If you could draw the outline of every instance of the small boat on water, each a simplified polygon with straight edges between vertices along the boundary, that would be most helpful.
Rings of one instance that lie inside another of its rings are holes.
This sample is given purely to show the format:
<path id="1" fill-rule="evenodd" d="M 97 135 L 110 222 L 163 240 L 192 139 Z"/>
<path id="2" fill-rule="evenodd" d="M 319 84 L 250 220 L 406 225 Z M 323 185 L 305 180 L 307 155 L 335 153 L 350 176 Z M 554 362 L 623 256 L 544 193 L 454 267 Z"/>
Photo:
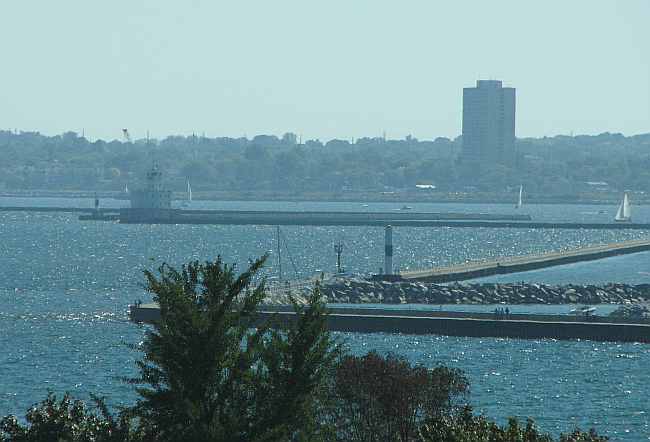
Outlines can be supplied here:
<path id="1" fill-rule="evenodd" d="M 617 211 L 615 218 L 615 222 L 631 222 L 631 208 L 627 192 L 625 192 L 623 199 L 620 204 Z"/>
<path id="2" fill-rule="evenodd" d="M 410 206 L 405 205 L 403 206 L 398 210 L 410 210 L 413 208 Z"/>

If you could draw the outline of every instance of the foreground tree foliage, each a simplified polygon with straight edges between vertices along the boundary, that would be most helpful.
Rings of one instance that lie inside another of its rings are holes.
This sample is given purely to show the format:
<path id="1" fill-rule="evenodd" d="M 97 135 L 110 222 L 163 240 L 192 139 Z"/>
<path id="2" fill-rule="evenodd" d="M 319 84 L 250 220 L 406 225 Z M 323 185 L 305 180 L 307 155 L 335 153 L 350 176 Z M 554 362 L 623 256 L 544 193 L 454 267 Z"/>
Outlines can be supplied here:
<path id="1" fill-rule="evenodd" d="M 532 419 L 528 419 L 523 427 L 516 418 L 510 418 L 507 425 L 501 426 L 492 421 L 487 420 L 484 416 L 475 416 L 470 407 L 466 407 L 458 413 L 443 415 L 428 420 L 420 429 L 420 441 L 425 442 L 554 442 L 554 438 L 547 434 L 540 433 Z M 598 435 L 593 429 L 586 433 L 576 429 L 573 433 L 560 435 L 559 442 L 605 442 L 609 438 Z"/>
<path id="2" fill-rule="evenodd" d="M 192 262 L 179 271 L 164 264 L 159 270 L 159 276 L 145 271 L 149 289 L 160 306 L 161 319 L 147 335 L 143 346 L 144 360 L 137 362 L 141 376 L 129 382 L 142 385 L 136 389 L 141 397 L 131 411 L 139 420 L 146 438 L 151 440 L 240 441 L 288 440 L 299 437 L 307 437 L 317 430 L 315 404 L 314 400 L 336 358 L 337 348 L 326 328 L 325 307 L 316 288 L 304 308 L 296 310 L 297 320 L 292 323 L 286 333 L 271 330 L 268 324 L 260 324 L 255 311 L 265 296 L 263 283 L 253 286 L 253 278 L 266 261 L 264 256 L 237 277 L 234 267 L 224 264 L 220 258 L 213 262 Z"/>
<path id="3" fill-rule="evenodd" d="M 13 416 L 8 416 L 0 420 L 0 441 L 5 442 L 142 442 L 152 440 L 150 436 L 144 435 L 138 431 L 126 415 L 117 420 L 108 413 L 103 405 L 99 407 L 100 414 L 91 413 L 81 401 L 72 401 L 67 394 L 59 401 L 51 393 L 48 398 L 28 411 L 26 418 L 28 425 L 23 425 Z M 482 416 L 474 416 L 470 408 L 466 407 L 458 413 L 450 414 L 442 414 L 427 420 L 409 440 L 420 442 L 552 442 L 556 440 L 549 435 L 540 433 L 530 418 L 523 427 L 515 418 L 510 419 L 507 425 L 502 427 Z M 365 433 L 363 438 L 348 438 L 347 433 L 336 431 L 332 433 L 312 434 L 310 438 L 296 437 L 292 440 L 328 441 L 343 440 L 365 440 L 398 441 L 405 440 L 396 435 L 389 437 L 371 432 Z M 561 435 L 557 442 L 605 442 L 609 439 L 599 435 L 593 430 L 585 432 L 576 429 L 573 433 Z M 268 437 L 266 440 L 287 441 L 293 439 L 282 436 Z M 186 439 L 179 435 L 176 439 L 193 440 Z M 215 438 L 215 442 L 226 440 Z M 153 440 L 165 440 L 160 437 Z"/>
<path id="4" fill-rule="evenodd" d="M 340 440 L 359 441 L 383 441 L 387 440 L 404 441 L 415 440 L 420 425 L 425 419 L 439 416 L 451 412 L 454 400 L 468 390 L 468 381 L 461 371 L 441 366 L 431 370 L 421 366 L 411 366 L 405 358 L 389 354 L 384 358 L 373 351 L 362 357 L 345 356 L 336 370 L 335 386 L 337 401 L 336 408 L 340 414 L 337 423 L 337 432 Z"/>
<path id="5" fill-rule="evenodd" d="M 141 440 L 138 435 L 133 433 L 131 423 L 127 415 L 122 415 L 119 419 L 115 419 L 108 411 L 102 399 L 95 399 L 96 412 L 91 412 L 81 400 L 72 400 L 68 393 L 59 401 L 53 393 L 49 393 L 47 398 L 27 411 L 25 419 L 28 425 L 24 425 L 14 416 L 8 416 L 0 420 L 0 441 L 15 442 L 51 442 L 55 441 L 76 442 L 119 442 Z"/>
<path id="6" fill-rule="evenodd" d="M 551 436 L 539 433 L 531 419 L 523 426 L 514 418 L 504 427 L 472 413 L 470 408 L 458 409 L 458 399 L 468 392 L 468 380 L 461 371 L 442 366 L 432 369 L 410 365 L 406 359 L 395 355 L 382 356 L 374 352 L 361 356 L 344 355 L 326 328 L 327 313 L 317 287 L 304 306 L 294 305 L 295 319 L 278 324 L 261 323 L 256 311 L 264 297 L 264 283 L 254 283 L 256 274 L 263 265 L 266 257 L 261 257 L 239 276 L 219 258 L 214 262 L 192 262 L 178 270 L 164 264 L 157 274 L 145 272 L 147 287 L 161 307 L 161 319 L 146 334 L 142 347 L 143 359 L 137 362 L 140 376 L 126 381 L 135 386 L 140 399 L 131 407 L 122 409 L 117 416 L 112 415 L 102 399 L 94 398 L 95 410 L 90 410 L 80 401 L 73 401 L 67 393 L 60 401 L 52 394 L 28 411 L 23 422 L 11 415 L 0 420 L 0 442 L 60 442 L 257 441 L 309 441 L 482 442 L 545 442 L 554 440 Z M 608 440 L 593 433 L 576 432 L 560 437 L 559 442 L 599 442 Z"/>

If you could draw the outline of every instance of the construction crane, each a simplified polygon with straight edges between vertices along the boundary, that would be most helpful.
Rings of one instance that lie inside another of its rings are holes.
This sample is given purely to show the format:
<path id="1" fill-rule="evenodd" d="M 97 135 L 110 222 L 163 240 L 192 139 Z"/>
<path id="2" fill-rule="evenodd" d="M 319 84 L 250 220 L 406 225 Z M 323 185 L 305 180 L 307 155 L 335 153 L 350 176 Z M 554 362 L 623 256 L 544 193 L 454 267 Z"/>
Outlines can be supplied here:
<path id="1" fill-rule="evenodd" d="M 128 129 L 124 128 L 123 127 L 122 132 L 124 142 L 132 142 L 132 140 L 128 131 Z"/>

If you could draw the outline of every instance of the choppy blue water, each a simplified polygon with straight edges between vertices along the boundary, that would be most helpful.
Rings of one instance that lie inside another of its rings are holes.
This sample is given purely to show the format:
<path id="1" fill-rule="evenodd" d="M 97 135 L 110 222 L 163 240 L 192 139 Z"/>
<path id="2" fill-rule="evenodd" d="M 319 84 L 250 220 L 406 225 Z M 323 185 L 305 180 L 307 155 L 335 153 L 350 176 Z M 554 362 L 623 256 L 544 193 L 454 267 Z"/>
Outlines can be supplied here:
<path id="1" fill-rule="evenodd" d="M 123 344 L 141 342 L 145 328 L 126 321 L 126 305 L 136 299 L 147 299 L 141 288 L 143 268 L 154 268 L 164 260 L 176 265 L 192 259 L 209 259 L 219 254 L 243 267 L 248 259 L 275 249 L 274 228 L 250 226 L 160 226 L 78 222 L 75 215 L 0 212 L 0 409 L 0 414 L 21 413 L 51 390 L 87 397 L 90 392 L 107 396 L 112 404 L 133 402 L 134 394 L 118 378 L 133 374 L 135 355 Z M 465 369 L 472 383 L 471 402 L 481 411 L 500 420 L 510 415 L 534 416 L 548 432 L 566 431 L 575 426 L 595 426 L 617 440 L 650 440 L 649 374 L 650 346 L 582 341 L 537 341 L 372 334 L 341 334 L 352 352 L 393 351 L 425 365 L 446 364 Z M 506 255 L 525 254 L 644 237 L 650 232 L 635 231 L 415 228 L 394 229 L 396 263 L 404 270 Z M 374 272 L 382 263 L 383 229 L 366 227 L 283 227 L 288 248 L 283 268 L 293 276 L 305 276 L 319 270 L 333 271 L 335 263 L 334 243 L 341 239 L 345 243 L 344 264 L 350 272 Z M 650 282 L 648 252 L 598 261 L 498 277 L 489 280 L 521 280 L 553 283 Z M 367 208 L 355 203 L 216 203 L 194 202 L 194 207 L 311 210 L 397 210 L 401 204 L 371 204 Z M 546 205 L 526 207 L 535 219 L 578 221 L 610 221 L 615 207 Z M 508 205 L 459 205 L 413 204 L 414 210 L 484 212 L 513 212 Z M 57 199 L 28 199 L 0 198 L 0 206 L 31 205 L 91 206 L 92 201 Z M 637 221 L 650 221 L 649 207 L 634 207 Z M 266 270 L 271 276 L 277 271 L 272 253 Z M 529 312 L 546 306 L 519 306 Z M 122 201 L 104 201 L 105 205 L 119 206 Z"/>

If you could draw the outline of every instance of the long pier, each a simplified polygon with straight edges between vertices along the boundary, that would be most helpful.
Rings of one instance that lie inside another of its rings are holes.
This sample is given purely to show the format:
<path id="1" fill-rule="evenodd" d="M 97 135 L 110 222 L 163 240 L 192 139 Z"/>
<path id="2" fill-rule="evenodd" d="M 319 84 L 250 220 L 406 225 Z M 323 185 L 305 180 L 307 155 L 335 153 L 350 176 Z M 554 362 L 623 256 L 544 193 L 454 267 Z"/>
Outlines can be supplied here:
<path id="1" fill-rule="evenodd" d="M 368 222 L 379 222 L 382 226 L 388 222 L 411 221 L 458 220 L 501 221 L 530 221 L 530 215 L 513 214 L 473 213 L 451 212 L 414 212 L 406 211 L 380 212 L 324 211 L 290 211 L 218 210 L 174 209 L 89 208 L 34 206 L 0 206 L 0 212 L 48 212 L 79 213 L 105 215 L 118 215 L 121 223 L 141 223 L 154 224 L 161 223 L 184 224 L 239 224 L 276 225 L 280 224 L 317 225 L 336 225 L 340 223 L 351 223 L 362 224 Z"/>
<path id="2" fill-rule="evenodd" d="M 108 214 L 119 214 L 120 208 L 100 208 L 96 209 L 94 208 L 64 207 L 58 207 L 54 206 L 50 207 L 46 206 L 0 206 L 0 212 L 24 212 L 47 213 L 51 212 L 70 213 L 85 213 L 89 214 L 93 213 Z"/>
<path id="3" fill-rule="evenodd" d="M 433 213 L 402 211 L 386 212 L 321 212 L 270 211 L 210 210 L 174 210 L 163 211 L 153 214 L 149 211 L 136 209 L 121 209 L 119 222 L 129 224 L 198 224 L 233 225 L 265 225 L 340 226 L 368 226 L 383 227 L 387 225 L 406 227 L 494 228 L 551 229 L 578 229 L 617 230 L 621 229 L 650 230 L 650 223 L 615 223 L 533 222 L 529 215 L 513 214 L 461 213 L 447 212 Z"/>
<path id="4" fill-rule="evenodd" d="M 497 260 L 474 262 L 458 265 L 417 271 L 405 272 L 398 275 L 403 279 L 434 283 L 441 283 L 466 280 L 495 275 L 521 272 L 591 260 L 596 260 L 614 256 L 650 251 L 650 240 L 631 240 L 624 242 L 591 246 L 582 248 L 542 254 L 517 257 L 501 258 Z"/>
<path id="5" fill-rule="evenodd" d="M 628 230 L 650 230 L 650 223 L 638 223 L 548 222 L 531 221 L 530 215 L 512 214 L 440 212 L 412 212 L 405 209 L 391 212 L 334 212 L 312 211 L 308 212 L 290 211 L 209 210 L 160 209 L 100 208 L 96 210 L 92 208 L 60 207 L 33 207 L 14 206 L 0 208 L 0 212 L 16 211 L 23 212 L 56 212 L 81 213 L 80 221 L 118 221 L 124 224 L 199 224 L 222 225 L 323 226 L 367 226 L 382 227 L 389 225 L 400 227 L 413 227 L 480 228 L 557 229 Z"/>
<path id="6" fill-rule="evenodd" d="M 320 212 L 212 210 L 167 210 L 154 213 L 148 210 L 132 209 L 121 209 L 119 222 L 129 224 L 205 224 L 228 225 L 273 225 L 334 226 L 368 226 L 383 227 L 387 225 L 407 227 L 495 228 L 556 229 L 579 229 L 616 230 L 621 229 L 650 230 L 650 223 L 585 223 L 563 222 L 533 222 L 529 215 L 476 213 L 430 213 L 405 211 L 383 212 Z"/>
<path id="7" fill-rule="evenodd" d="M 313 211 L 275 211 L 227 210 L 182 210 L 178 209 L 164 210 L 132 209 L 121 209 L 120 214 L 120 222 L 130 224 L 199 224 L 244 225 L 301 225 L 324 226 L 384 226 L 388 224 L 399 225 L 407 225 L 411 222 L 415 225 L 428 226 L 439 222 L 472 221 L 495 222 L 521 222 L 530 221 L 530 215 L 478 213 L 437 212 L 411 212 L 406 210 L 389 212 Z"/>
<path id="8" fill-rule="evenodd" d="M 650 325 L 634 323 L 613 323 L 606 319 L 591 317 L 588 321 L 559 315 L 545 315 L 536 320 L 534 314 L 521 319 L 514 315 L 512 319 L 489 319 L 487 314 L 456 314 L 449 312 L 402 311 L 387 309 L 348 309 L 340 308 L 331 310 L 326 319 L 329 331 L 365 333 L 396 333 L 424 335 L 429 334 L 471 337 L 494 337 L 532 339 L 541 339 L 546 338 L 564 340 L 582 339 L 600 341 L 613 341 L 650 343 Z M 284 307 L 258 311 L 257 324 L 268 323 L 275 327 L 286 328 L 295 320 L 295 313 Z M 160 312 L 157 304 L 144 304 L 130 307 L 130 319 L 135 322 L 153 323 L 159 319 Z"/>

